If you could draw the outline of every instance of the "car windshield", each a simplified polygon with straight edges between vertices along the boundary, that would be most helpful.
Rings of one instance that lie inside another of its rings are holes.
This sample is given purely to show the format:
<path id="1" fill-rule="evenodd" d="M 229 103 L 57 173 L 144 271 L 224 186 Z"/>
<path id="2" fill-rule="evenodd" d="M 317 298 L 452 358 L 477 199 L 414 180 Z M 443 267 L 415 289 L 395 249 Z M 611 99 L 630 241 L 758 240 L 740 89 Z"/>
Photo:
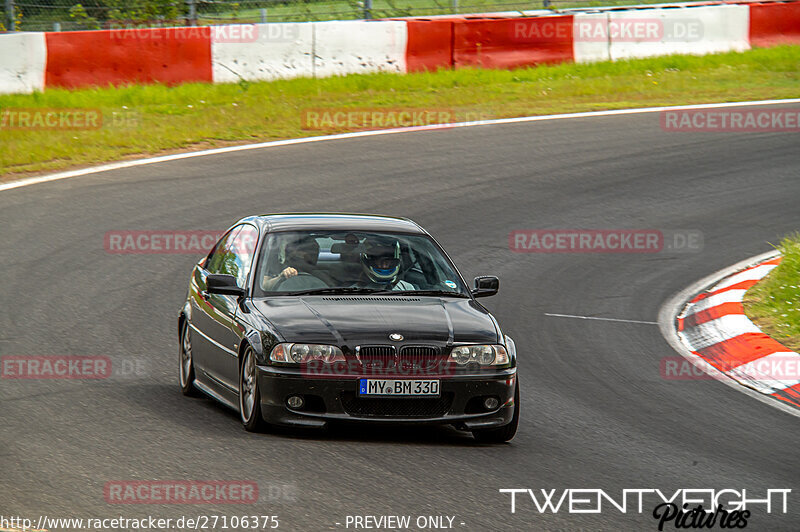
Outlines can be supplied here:
<path id="1" fill-rule="evenodd" d="M 256 295 L 325 294 L 369 294 L 402 295 L 408 294 L 461 297 L 469 297 L 460 275 L 433 240 L 426 235 L 346 231 L 291 231 L 268 234 L 263 245 L 256 273 Z"/>

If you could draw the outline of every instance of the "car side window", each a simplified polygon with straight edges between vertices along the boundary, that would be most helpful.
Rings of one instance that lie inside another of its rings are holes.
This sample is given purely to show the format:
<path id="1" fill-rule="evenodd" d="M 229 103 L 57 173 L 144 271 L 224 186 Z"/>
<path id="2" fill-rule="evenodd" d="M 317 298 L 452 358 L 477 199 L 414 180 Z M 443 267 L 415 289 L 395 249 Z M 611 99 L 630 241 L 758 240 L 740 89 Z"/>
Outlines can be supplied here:
<path id="1" fill-rule="evenodd" d="M 245 287 L 250 269 L 253 262 L 254 254 L 258 238 L 258 231 L 253 225 L 246 224 L 241 226 L 241 230 L 236 234 L 228 247 L 229 257 L 229 271 L 224 272 L 237 277 L 237 284 L 241 287 Z"/>
<path id="2" fill-rule="evenodd" d="M 237 226 L 227 233 L 217 244 L 207 259 L 205 268 L 209 274 L 231 274 L 227 271 L 229 268 L 227 257 L 227 252 L 233 240 L 242 228 L 242 226 Z"/>

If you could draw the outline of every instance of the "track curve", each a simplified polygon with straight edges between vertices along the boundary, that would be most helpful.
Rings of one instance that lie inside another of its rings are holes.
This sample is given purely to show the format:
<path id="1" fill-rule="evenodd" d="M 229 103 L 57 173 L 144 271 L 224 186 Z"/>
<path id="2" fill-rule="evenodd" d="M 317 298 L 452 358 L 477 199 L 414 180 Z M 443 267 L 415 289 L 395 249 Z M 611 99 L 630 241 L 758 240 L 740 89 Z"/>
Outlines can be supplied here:
<path id="1" fill-rule="evenodd" d="M 1 381 L 0 500 L 5 515 L 98 516 L 277 513 L 285 530 L 342 530 L 347 514 L 455 515 L 455 527 L 462 530 L 655 529 L 653 517 L 609 510 L 600 515 L 538 514 L 527 504 L 512 515 L 502 488 L 600 488 L 610 493 L 639 488 L 745 488 L 755 493 L 770 488 L 794 488 L 787 514 L 754 512 L 748 529 L 791 530 L 800 522 L 798 420 L 715 381 L 664 381 L 659 375 L 659 360 L 676 355 L 654 324 L 592 321 L 545 316 L 552 312 L 655 322 L 662 303 L 696 279 L 762 251 L 800 225 L 797 205 L 800 189 L 797 134 L 665 133 L 655 114 L 588 118 L 432 131 L 225 154 L 115 171 L 6 191 L 0 194 L 0 244 L 4 277 L 0 325 L 0 355 L 89 354 L 142 362 L 146 375 L 107 381 Z M 292 210 L 374 212 L 411 217 L 436 235 L 466 276 L 492 272 L 502 278 L 501 295 L 485 302 L 518 344 L 523 397 L 520 433 L 510 446 L 481 446 L 450 429 L 390 430 L 337 430 L 325 435 L 281 433 L 253 436 L 242 431 L 237 417 L 208 400 L 186 400 L 178 392 L 175 319 L 195 257 L 188 255 L 111 255 L 102 249 L 105 231 L 132 229 L 222 229 L 245 214 Z M 639 228 L 700 230 L 704 236 L 704 251 L 690 254 L 514 254 L 507 248 L 510 230 L 540 228 Z M 284 494 L 256 507 L 109 506 L 102 496 L 105 482 L 128 479 L 246 479 L 284 488 Z"/>

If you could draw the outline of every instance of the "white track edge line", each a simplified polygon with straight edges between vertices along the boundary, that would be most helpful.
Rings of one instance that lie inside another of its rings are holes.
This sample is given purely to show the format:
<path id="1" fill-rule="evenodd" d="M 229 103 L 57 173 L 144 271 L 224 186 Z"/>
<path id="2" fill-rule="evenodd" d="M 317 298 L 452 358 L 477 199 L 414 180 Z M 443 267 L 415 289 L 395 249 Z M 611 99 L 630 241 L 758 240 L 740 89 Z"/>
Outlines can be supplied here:
<path id="1" fill-rule="evenodd" d="M 746 268 L 781 255 L 776 249 L 744 260 L 731 266 L 724 268 L 701 279 L 680 291 L 664 303 L 658 313 L 658 321 L 660 332 L 674 350 L 702 371 L 717 380 L 768 405 L 800 418 L 800 409 L 788 405 L 776 398 L 760 393 L 720 371 L 700 357 L 689 350 L 680 339 L 674 325 L 675 319 L 689 301 L 695 296 L 726 277 Z"/>
<path id="2" fill-rule="evenodd" d="M 544 313 L 545 316 L 552 317 L 572 318 L 574 319 L 591 320 L 615 322 L 642 324 L 657 325 L 657 322 L 628 319 L 601 317 L 586 316 L 554 313 Z"/>
<path id="3" fill-rule="evenodd" d="M 234 146 L 117 162 L 92 167 L 21 179 L 0 184 L 0 192 L 22 187 L 103 172 L 197 157 L 251 150 L 333 140 L 367 137 L 388 134 L 481 126 L 595 117 L 653 113 L 665 111 L 680 110 L 707 109 L 800 103 L 800 98 L 787 99 L 713 103 L 595 111 L 498 119 L 385 129 L 290 139 Z"/>

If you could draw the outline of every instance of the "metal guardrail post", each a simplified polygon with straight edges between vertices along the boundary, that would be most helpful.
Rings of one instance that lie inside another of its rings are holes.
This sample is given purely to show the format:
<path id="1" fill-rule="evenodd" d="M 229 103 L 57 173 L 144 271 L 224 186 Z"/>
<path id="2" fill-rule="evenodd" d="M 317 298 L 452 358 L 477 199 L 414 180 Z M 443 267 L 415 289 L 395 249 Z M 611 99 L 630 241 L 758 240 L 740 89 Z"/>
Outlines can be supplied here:
<path id="1" fill-rule="evenodd" d="M 190 26 L 197 26 L 197 19 L 196 4 L 195 0 L 186 0 L 188 8 L 188 17 Z"/>
<path id="2" fill-rule="evenodd" d="M 364 19 L 371 19 L 372 17 L 372 9 L 373 5 L 372 0 L 364 0 Z"/>
<path id="3" fill-rule="evenodd" d="M 6 19 L 5 24 L 8 31 L 16 31 L 15 22 L 15 9 L 14 0 L 6 0 L 5 3 Z"/>
<path id="4" fill-rule="evenodd" d="M 267 10 L 266 8 L 261 8 L 260 11 L 260 18 L 262 23 L 267 23 L 268 19 Z"/>

